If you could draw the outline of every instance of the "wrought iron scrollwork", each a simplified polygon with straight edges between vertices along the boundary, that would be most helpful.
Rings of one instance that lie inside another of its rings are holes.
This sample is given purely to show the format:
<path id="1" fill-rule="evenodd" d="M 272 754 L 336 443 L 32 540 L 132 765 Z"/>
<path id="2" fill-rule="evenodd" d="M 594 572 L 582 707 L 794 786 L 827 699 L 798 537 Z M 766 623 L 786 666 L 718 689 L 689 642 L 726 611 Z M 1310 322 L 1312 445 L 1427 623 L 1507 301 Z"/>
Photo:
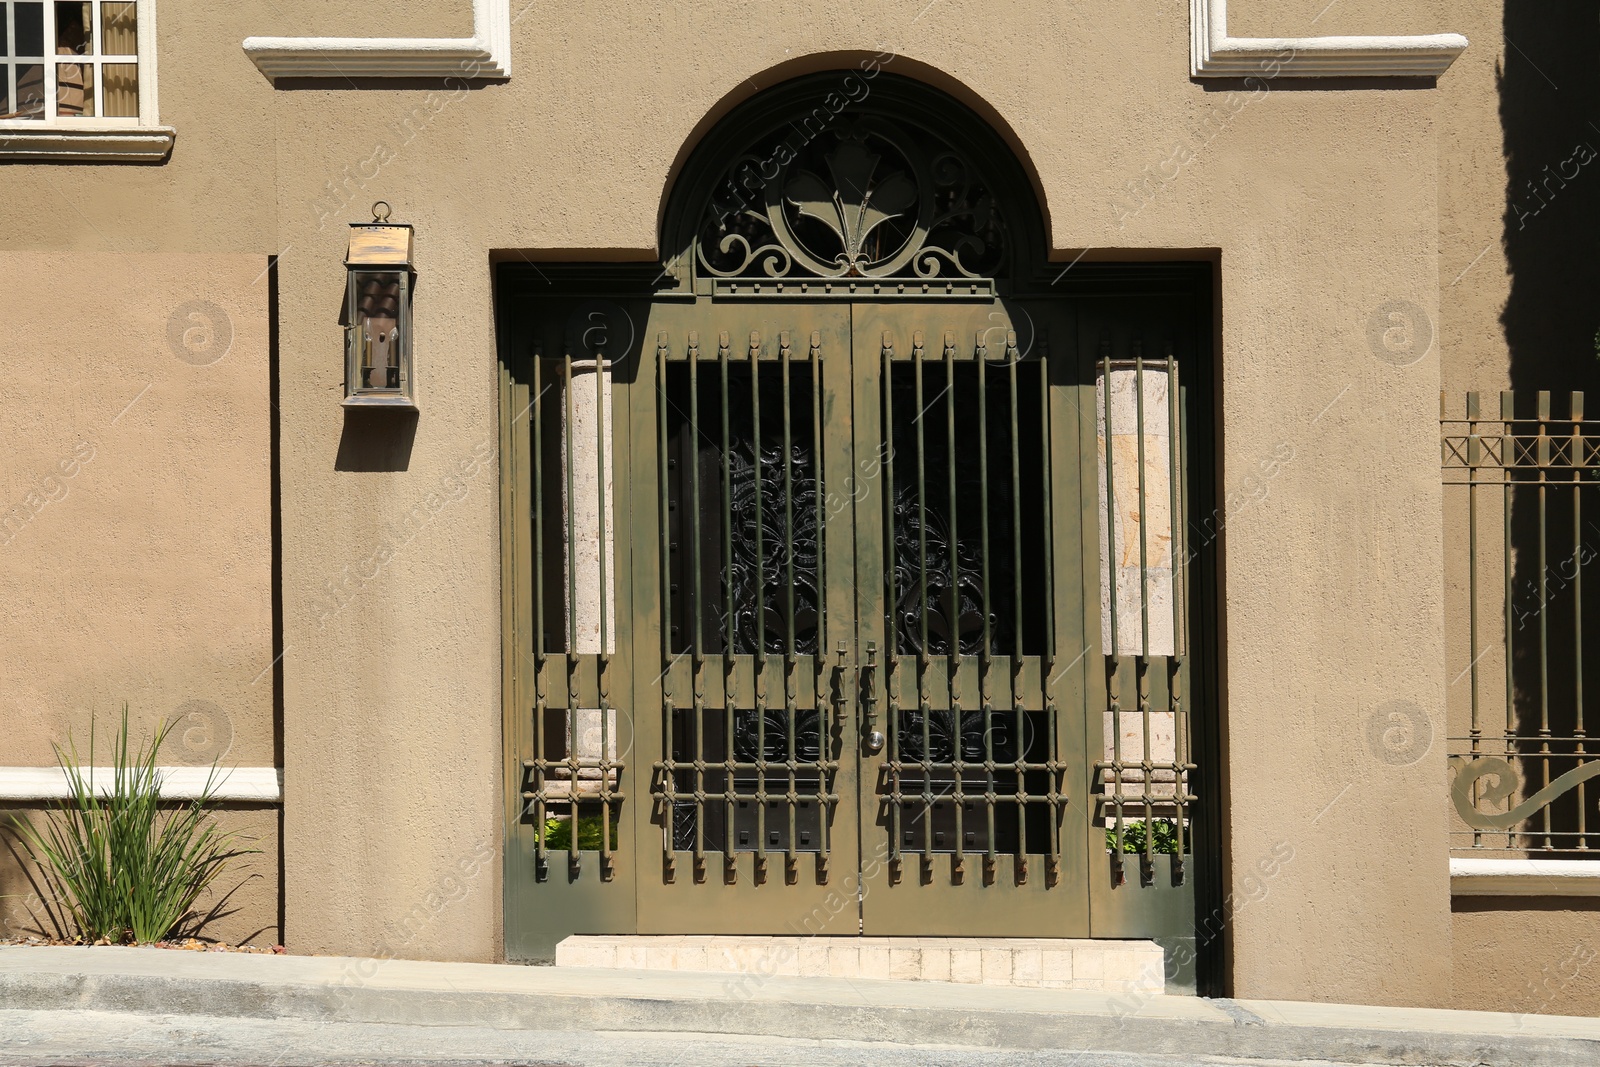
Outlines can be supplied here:
<path id="1" fill-rule="evenodd" d="M 1512 830 L 1552 805 L 1557 799 L 1575 789 L 1581 784 L 1600 775 L 1600 762 L 1585 762 L 1561 775 L 1519 803 L 1513 804 L 1512 800 L 1522 788 L 1522 780 L 1509 758 L 1491 755 L 1474 758 L 1456 757 L 1458 773 L 1451 787 L 1452 800 L 1458 814 L 1466 824 L 1476 830 Z M 1503 805 L 1505 811 L 1483 810 Z M 1483 779 L 1493 779 L 1493 784 L 1484 783 Z"/>
<path id="2" fill-rule="evenodd" d="M 983 713 L 977 710 L 961 711 L 935 710 L 924 713 L 913 708 L 901 711 L 902 721 L 899 742 L 901 758 L 906 761 L 924 762 L 936 765 L 958 762 L 979 763 L 986 759 L 985 735 L 992 746 L 988 756 L 999 763 L 1016 760 L 1013 723 L 1005 714 L 991 715 L 987 722 Z M 927 726 L 927 745 L 924 751 L 923 736 L 924 718 Z"/>
<path id="3" fill-rule="evenodd" d="M 974 655 L 982 651 L 983 611 L 982 560 L 971 538 L 962 537 L 952 546 L 948 520 L 937 506 L 919 509 L 913 487 L 896 487 L 893 526 L 895 564 L 894 587 L 897 591 L 894 607 L 902 640 L 909 643 L 908 652 L 924 651 L 931 655 L 946 655 L 958 648 L 962 655 Z M 925 544 L 927 567 L 925 604 L 920 563 Z M 926 615 L 927 649 L 921 648 L 922 620 Z M 952 571 L 952 547 L 956 572 Z"/>
<path id="4" fill-rule="evenodd" d="M 799 139 L 788 125 L 736 159 L 719 182 L 702 219 L 696 242 L 696 267 L 717 279 L 801 279 L 929 282 L 994 278 L 1003 274 L 1008 252 L 1007 228 L 993 192 L 967 160 L 931 131 L 871 116 L 853 119 L 841 116 L 814 136 Z"/>
<path id="5" fill-rule="evenodd" d="M 818 583 L 819 532 L 817 528 L 816 455 L 810 442 L 792 444 L 788 479 L 792 492 L 791 518 L 786 528 L 784 501 L 785 479 L 784 456 L 781 445 L 764 445 L 758 449 L 752 437 L 742 437 L 729 452 L 732 532 L 731 587 L 725 591 L 725 603 L 732 604 L 733 651 L 746 655 L 757 652 L 757 615 L 761 615 L 762 651 L 781 655 L 786 649 L 788 597 L 793 596 L 794 650 L 797 655 L 819 655 L 819 607 L 823 598 Z M 763 504 L 757 508 L 758 493 Z"/>
<path id="6" fill-rule="evenodd" d="M 734 715 L 734 748 L 736 758 L 742 762 L 754 762 L 759 759 L 771 762 L 782 762 L 789 759 L 787 724 L 789 713 L 781 708 L 768 708 L 760 714 L 748 709 L 737 710 Z M 798 710 L 793 713 L 795 718 L 795 744 L 794 759 L 802 763 L 814 763 L 820 758 L 821 748 L 820 716 L 815 710 Z"/>

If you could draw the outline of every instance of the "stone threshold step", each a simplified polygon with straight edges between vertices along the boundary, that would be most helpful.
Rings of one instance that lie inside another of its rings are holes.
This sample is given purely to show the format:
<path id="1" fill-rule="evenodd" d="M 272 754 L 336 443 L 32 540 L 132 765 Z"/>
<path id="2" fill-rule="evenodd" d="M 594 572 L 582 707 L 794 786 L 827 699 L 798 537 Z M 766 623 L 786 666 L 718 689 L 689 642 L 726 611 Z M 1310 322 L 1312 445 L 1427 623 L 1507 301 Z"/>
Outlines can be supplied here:
<path id="1" fill-rule="evenodd" d="M 1164 994 L 1165 966 L 1162 948 L 1153 941 L 1026 938 L 853 937 L 732 935 L 573 935 L 557 945 L 555 966 L 680 971 L 739 975 L 737 982 L 783 976 L 939 982 L 1116 993 Z"/>

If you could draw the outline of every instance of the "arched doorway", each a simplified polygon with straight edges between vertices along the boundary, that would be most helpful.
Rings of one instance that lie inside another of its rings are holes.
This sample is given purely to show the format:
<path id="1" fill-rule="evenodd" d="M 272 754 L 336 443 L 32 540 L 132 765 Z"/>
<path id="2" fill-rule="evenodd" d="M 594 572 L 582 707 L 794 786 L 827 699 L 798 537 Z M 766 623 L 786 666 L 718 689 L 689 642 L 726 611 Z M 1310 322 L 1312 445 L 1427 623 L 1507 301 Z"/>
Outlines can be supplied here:
<path id="1" fill-rule="evenodd" d="M 659 266 L 504 268 L 500 280 L 505 488 L 508 955 L 540 958 L 565 933 L 750 933 L 1064 937 L 1193 936 L 1197 694 L 1204 693 L 1191 558 L 1206 550 L 1183 531 L 1194 502 L 1188 384 L 1209 346 L 1208 267 L 1048 267 L 1037 201 L 1016 158 L 988 126 L 959 102 L 908 79 L 830 71 L 783 84 L 740 105 L 696 147 L 670 196 Z"/>

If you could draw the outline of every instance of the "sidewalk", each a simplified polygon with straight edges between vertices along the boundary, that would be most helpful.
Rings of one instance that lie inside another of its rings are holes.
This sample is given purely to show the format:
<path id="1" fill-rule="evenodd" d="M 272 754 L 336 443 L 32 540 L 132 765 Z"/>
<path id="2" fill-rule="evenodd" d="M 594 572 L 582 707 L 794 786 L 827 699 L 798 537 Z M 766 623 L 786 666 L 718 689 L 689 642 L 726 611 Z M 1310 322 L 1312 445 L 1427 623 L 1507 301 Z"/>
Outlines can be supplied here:
<path id="1" fill-rule="evenodd" d="M 1078 1063 L 1192 1062 L 1200 1057 L 1372 1064 L 1592 1065 L 1600 1062 L 1600 1022 L 1587 1019 L 1281 1002 L 1208 1000 L 917 982 L 715 975 L 664 972 L 185 952 L 114 948 L 0 948 L 0 1062 L 9 1063 L 105 1061 L 102 1048 L 83 1047 L 64 1057 L 60 1028 L 72 1021 L 88 1044 L 94 1032 L 109 1033 L 131 1058 L 167 1062 L 300 1063 L 286 1034 L 322 1035 L 306 1047 L 327 1049 L 316 1062 L 404 1062 L 405 1039 L 398 1028 L 457 1028 L 461 1037 L 440 1042 L 438 1054 L 416 1047 L 411 1062 L 461 1062 L 511 1057 L 523 1062 L 587 1063 L 580 1050 L 612 1057 L 592 1063 L 714 1063 L 716 1047 L 740 1063 Z M 144 1051 L 140 1040 L 182 1032 L 213 1035 L 203 1057 Z M 942 1047 L 936 1059 L 901 1058 L 892 1046 Z M 539 1031 L 549 1042 L 535 1047 L 517 1039 L 517 1031 Z M 237 1034 L 234 1053 L 225 1048 L 230 1030 Z M 337 1050 L 351 1040 L 349 1060 Z"/>

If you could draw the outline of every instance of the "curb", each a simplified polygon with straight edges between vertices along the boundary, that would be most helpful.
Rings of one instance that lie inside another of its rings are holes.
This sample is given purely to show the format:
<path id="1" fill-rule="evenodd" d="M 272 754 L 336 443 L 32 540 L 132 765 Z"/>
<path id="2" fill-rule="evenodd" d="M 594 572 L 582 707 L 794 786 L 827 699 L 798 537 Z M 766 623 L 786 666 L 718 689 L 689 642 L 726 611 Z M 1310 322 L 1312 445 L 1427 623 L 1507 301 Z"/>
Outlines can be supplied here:
<path id="1" fill-rule="evenodd" d="M 91 969 L 26 970 L 0 967 L 0 1005 L 10 1009 L 211 1016 L 527 1030 L 708 1033 L 777 1038 L 861 1040 L 997 1049 L 1062 1050 L 1415 1065 L 1460 1062 L 1489 1067 L 1589 1067 L 1600 1062 L 1600 1025 L 1585 1020 L 1545 1019 L 1531 1026 L 1562 1033 L 1506 1033 L 1506 1016 L 1435 1012 L 1428 1026 L 1405 1027 L 1395 1009 L 1342 1009 L 1334 1025 L 1306 1025 L 1281 1017 L 1300 1005 L 1155 997 L 1119 1011 L 1112 997 L 1061 998 L 1063 1010 L 1040 1010 L 1040 999 L 1006 997 L 1015 991 L 971 986 L 809 979 L 772 979 L 748 999 L 730 999 L 725 986 L 671 972 L 635 972 L 631 982 L 612 972 L 579 968 L 487 968 L 521 973 L 506 980 L 537 988 L 475 988 L 419 981 L 433 965 L 411 963 L 404 973 L 353 985 L 286 975 L 287 980 L 145 973 L 90 973 Z M 1473 1019 L 1497 1020 L 1500 1032 L 1467 1032 Z M 1372 1018 L 1388 1011 L 1390 1024 L 1376 1029 Z M 1459 1015 L 1463 1028 L 1453 1033 L 1443 1026 Z"/>

